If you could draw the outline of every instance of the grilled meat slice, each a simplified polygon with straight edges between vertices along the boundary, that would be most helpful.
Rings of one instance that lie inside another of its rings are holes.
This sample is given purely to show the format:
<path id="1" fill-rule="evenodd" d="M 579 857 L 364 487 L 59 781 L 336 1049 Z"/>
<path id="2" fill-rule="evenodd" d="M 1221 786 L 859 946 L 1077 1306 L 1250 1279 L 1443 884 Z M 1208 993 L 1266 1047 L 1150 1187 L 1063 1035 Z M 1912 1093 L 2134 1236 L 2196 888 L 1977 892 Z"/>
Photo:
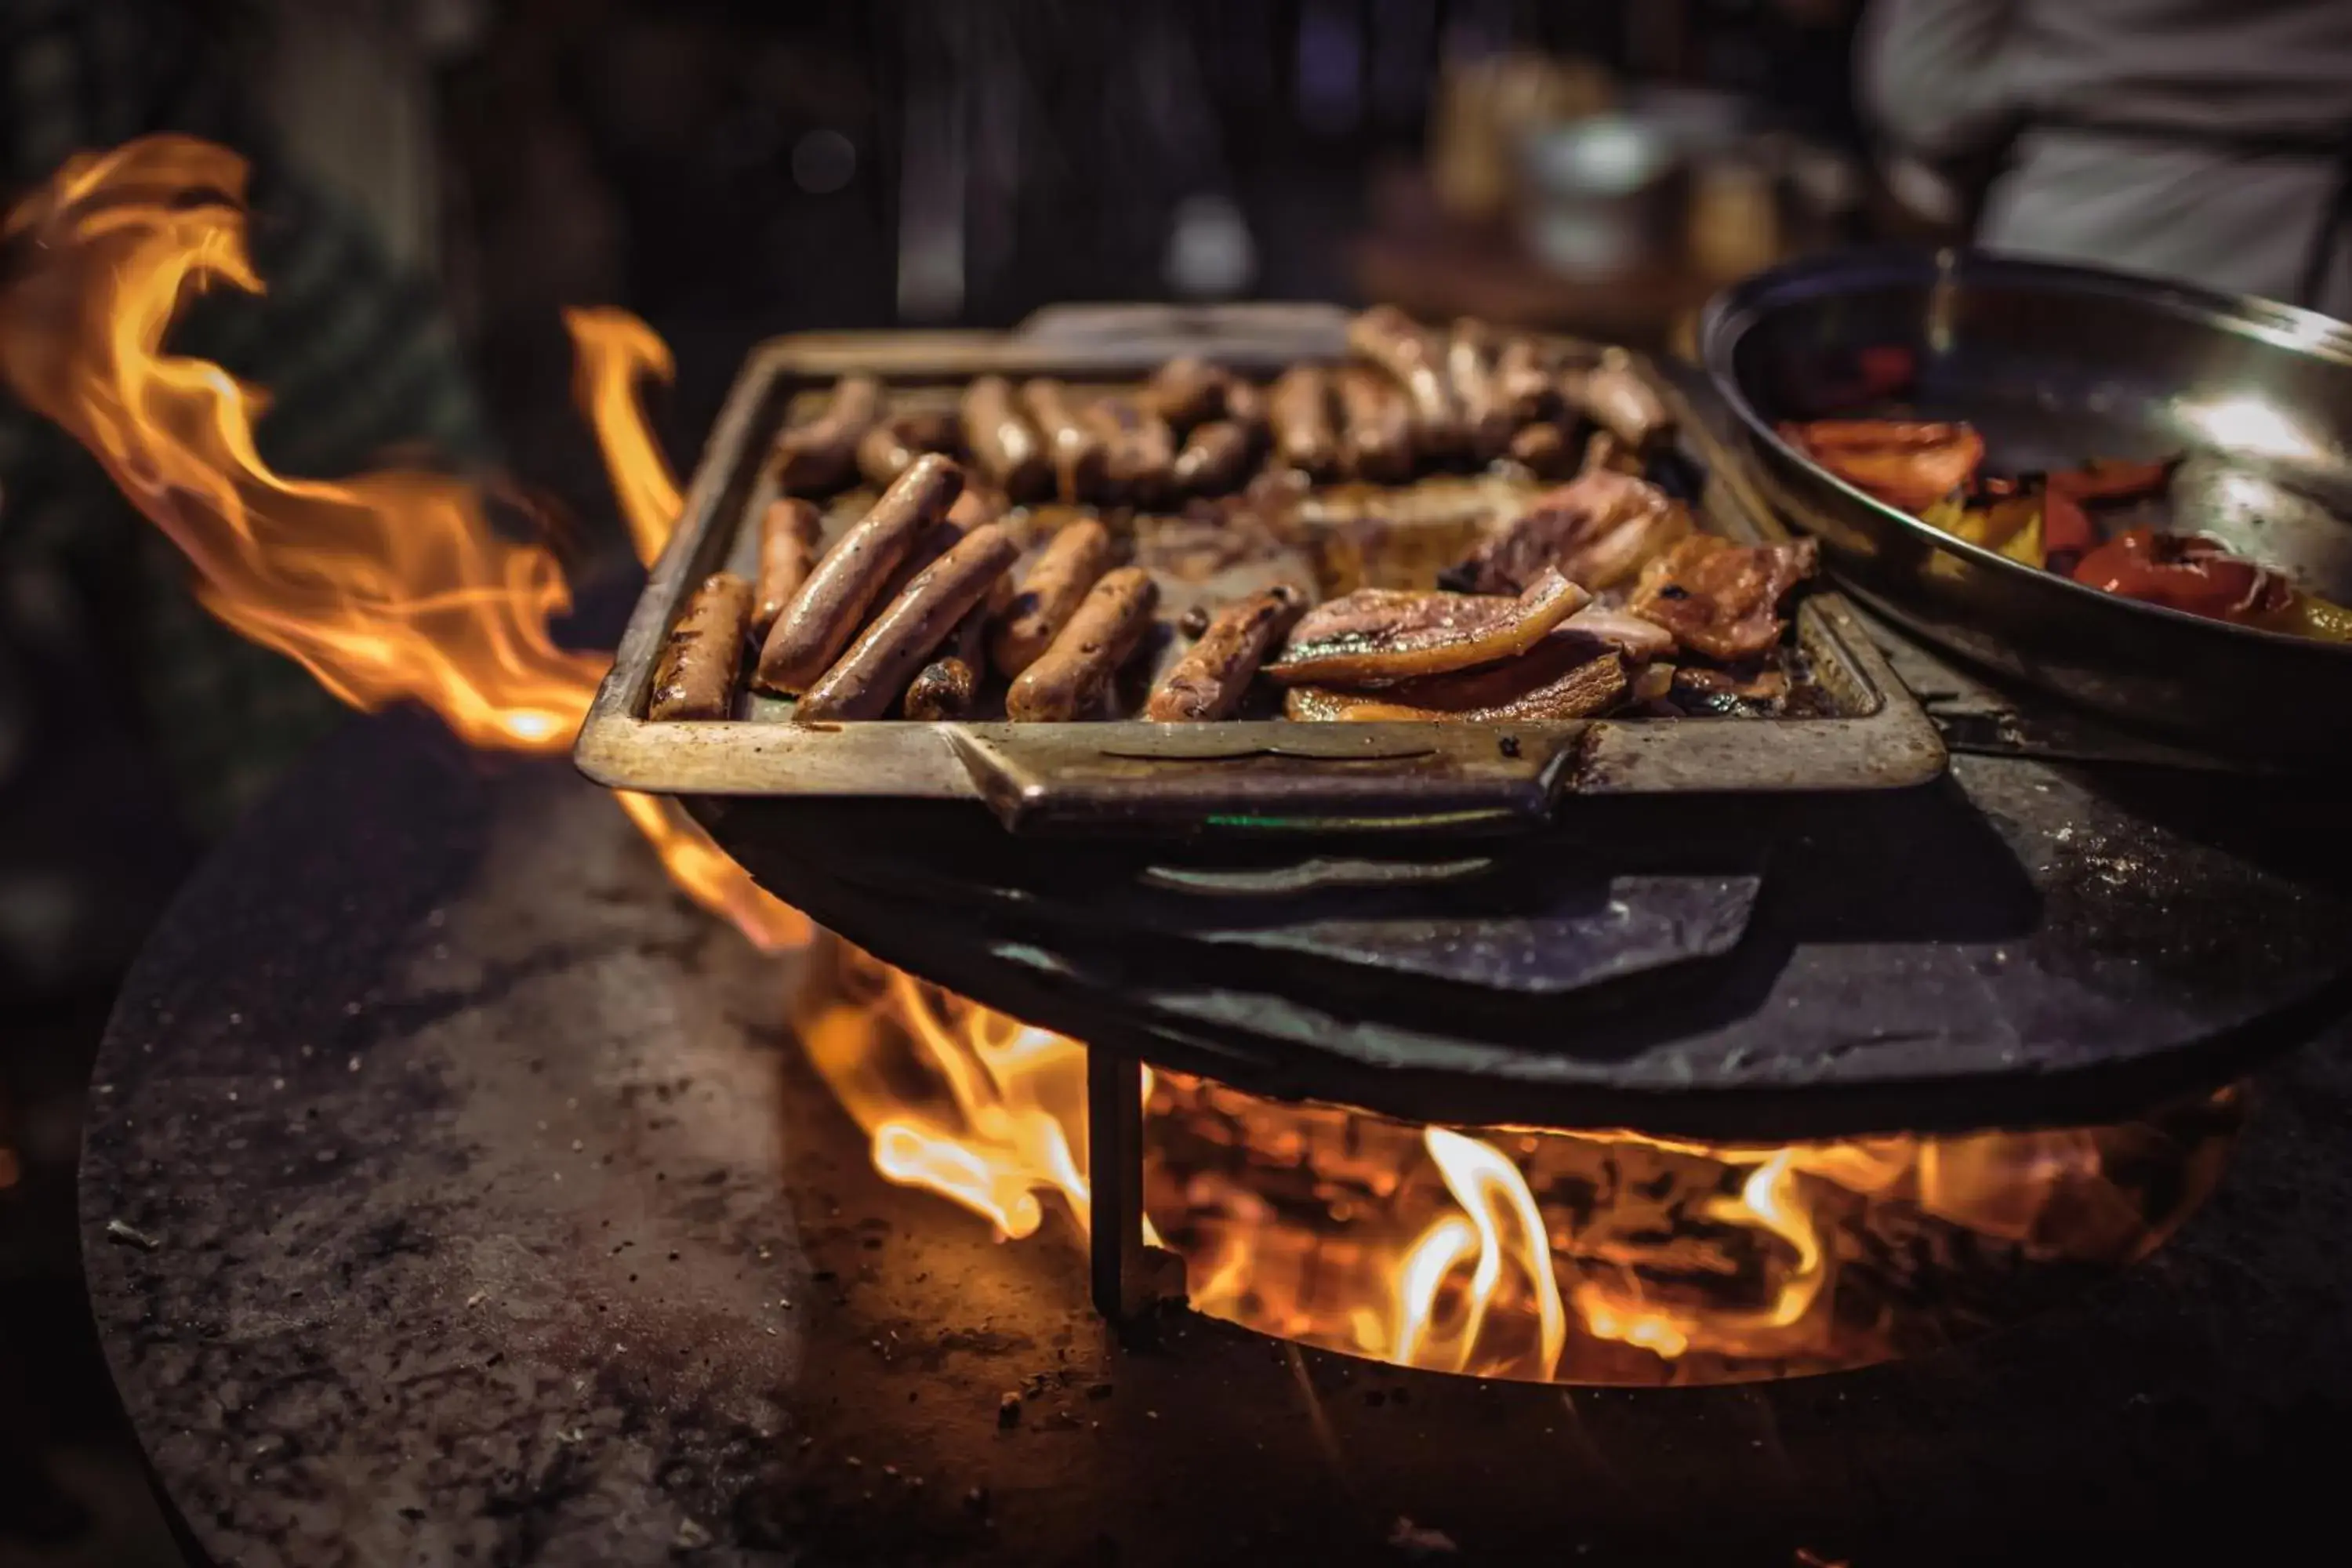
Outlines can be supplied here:
<path id="1" fill-rule="evenodd" d="M 1267 677 L 1286 684 L 1367 684 L 1394 681 L 1493 663 L 1524 653 L 1590 600 L 1587 593 L 1555 572 L 1546 571 L 1517 597 L 1375 589 L 1361 589 L 1313 609 L 1297 624 L 1280 658 L 1265 668 Z"/>
<path id="2" fill-rule="evenodd" d="M 1417 679 L 1373 690 L 1313 686 L 1294 687 L 1286 695 L 1285 711 L 1291 720 L 1308 721 L 1416 721 L 1496 722 L 1577 719 L 1608 712 L 1623 704 L 1634 689 L 1624 659 L 1613 651 L 1594 656 L 1568 643 L 1546 646 L 1502 665 Z"/>
<path id="3" fill-rule="evenodd" d="M 1784 628 L 1777 612 L 1780 601 L 1798 583 L 1814 574 L 1818 548 L 1811 539 L 1763 546 L 1742 546 L 1713 535 L 1693 534 L 1645 565 L 1626 606 L 1628 610 L 1665 628 L 1683 649 L 1727 664 L 1759 657 L 1777 644 Z"/>
<path id="4" fill-rule="evenodd" d="M 1555 570 L 1591 592 L 1603 592 L 1630 580 L 1649 562 L 1691 531 L 1692 522 L 1685 508 L 1643 479 L 1601 468 L 1538 496 L 1511 527 L 1484 542 L 1449 579 L 1480 594 L 1516 594 L 1546 570 Z"/>

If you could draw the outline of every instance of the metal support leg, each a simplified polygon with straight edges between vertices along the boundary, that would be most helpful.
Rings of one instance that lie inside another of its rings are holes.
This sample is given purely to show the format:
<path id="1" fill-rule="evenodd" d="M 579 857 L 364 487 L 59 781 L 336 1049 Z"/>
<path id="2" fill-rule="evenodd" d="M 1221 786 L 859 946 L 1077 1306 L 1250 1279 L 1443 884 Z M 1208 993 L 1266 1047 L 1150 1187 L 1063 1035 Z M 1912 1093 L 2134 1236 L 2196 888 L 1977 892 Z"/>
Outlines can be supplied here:
<path id="1" fill-rule="evenodd" d="M 1090 1279 L 1092 1299 L 1098 1312 L 1117 1325 L 1139 1318 L 1154 1303 L 1154 1270 L 1143 1239 L 1141 1101 L 1141 1070 L 1139 1059 L 1093 1047 L 1087 1055 L 1088 1175 L 1090 1193 Z"/>

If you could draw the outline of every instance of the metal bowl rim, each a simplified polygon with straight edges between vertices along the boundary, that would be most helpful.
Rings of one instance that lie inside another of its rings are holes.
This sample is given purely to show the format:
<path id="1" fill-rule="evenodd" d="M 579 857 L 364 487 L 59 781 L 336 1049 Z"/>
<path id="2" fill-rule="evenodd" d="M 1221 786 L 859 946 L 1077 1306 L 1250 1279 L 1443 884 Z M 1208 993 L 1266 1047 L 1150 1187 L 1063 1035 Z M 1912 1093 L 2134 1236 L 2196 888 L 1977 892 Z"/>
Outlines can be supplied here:
<path id="1" fill-rule="evenodd" d="M 2105 612 L 2147 616 L 2202 635 L 2232 637 L 2352 663 L 2352 646 L 2202 616 L 2108 593 L 2018 561 L 1941 530 L 1858 489 L 1792 446 L 1754 408 L 1730 362 L 1736 346 L 1764 313 L 1763 301 L 1793 286 L 1813 285 L 1807 293 L 1832 292 L 1832 282 L 1940 280 L 1992 274 L 2074 292 L 2114 296 L 2192 316 L 2207 326 L 2251 329 L 2274 347 L 2307 353 L 2319 343 L 2336 344 L 2338 351 L 2315 356 L 2352 368 L 2352 327 L 2319 313 L 2249 296 L 2237 296 L 2110 270 L 1972 251 L 1879 248 L 1791 262 L 1751 276 L 1709 300 L 1700 324 L 1701 356 L 1709 379 L 1753 441 L 1759 441 L 1882 521 L 1983 568 L 2054 586 Z"/>

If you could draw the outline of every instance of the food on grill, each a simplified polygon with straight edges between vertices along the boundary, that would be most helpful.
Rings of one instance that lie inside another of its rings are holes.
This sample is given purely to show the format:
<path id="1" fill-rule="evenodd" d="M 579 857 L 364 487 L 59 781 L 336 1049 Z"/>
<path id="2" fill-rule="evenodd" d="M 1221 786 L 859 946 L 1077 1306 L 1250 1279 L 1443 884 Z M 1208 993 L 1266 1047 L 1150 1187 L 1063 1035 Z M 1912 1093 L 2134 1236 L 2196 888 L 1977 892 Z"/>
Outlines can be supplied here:
<path id="1" fill-rule="evenodd" d="M 751 628 L 752 636 L 763 638 L 808 574 L 820 547 L 822 516 L 813 503 L 798 498 L 781 498 L 772 502 L 762 514 L 758 574 Z"/>
<path id="2" fill-rule="evenodd" d="M 1266 675 L 1285 684 L 1354 685 L 1397 680 L 1495 662 L 1525 652 L 1590 600 L 1590 595 L 1555 571 L 1546 571 L 1518 596 L 1362 589 L 1309 611 L 1295 628 L 1279 658 L 1265 667 Z"/>
<path id="3" fill-rule="evenodd" d="M 1814 574 L 1818 545 L 1811 539 L 1762 546 L 1743 546 L 1714 535 L 1690 534 L 1643 566 L 1626 607 L 1668 630 L 1680 647 L 1727 664 L 1760 656 L 1777 645 L 1783 630 L 1778 613 L 1780 602 L 1797 584 Z"/>
<path id="4" fill-rule="evenodd" d="M 1277 586 L 1229 605 L 1212 618 L 1196 641 L 1150 694 L 1145 717 L 1157 721 L 1212 721 L 1233 717 L 1271 647 L 1289 630 L 1305 608 L 1302 596 L 1286 588 Z"/>
<path id="5" fill-rule="evenodd" d="M 1054 473 L 1044 439 L 1016 407 L 1012 385 L 1003 376 L 992 374 L 978 377 L 964 389 L 960 407 L 964 444 L 978 469 L 1013 501 L 1039 500 L 1053 489 Z"/>
<path id="6" fill-rule="evenodd" d="M 1149 508 L 1171 499 L 1175 452 L 1172 434 L 1167 422 L 1129 398 L 1113 395 L 1097 398 L 1087 407 L 1086 417 L 1103 441 L 1107 450 L 1108 485 L 1114 500 Z"/>
<path id="7" fill-rule="evenodd" d="M 852 638 L 884 584 L 923 532 L 941 521 L 962 489 L 962 471 L 953 461 L 932 453 L 919 458 L 816 564 L 769 633 L 757 666 L 754 682 L 765 689 L 790 694 L 803 691 L 823 674 Z"/>
<path id="8" fill-rule="evenodd" d="M 1254 452 L 1251 436 L 1241 425 L 1216 419 L 1195 427 L 1173 463 L 1172 476 L 1176 486 L 1183 493 L 1199 496 L 1218 496 L 1236 489 L 1247 479 Z"/>
<path id="9" fill-rule="evenodd" d="M 1692 531 L 1688 510 L 1648 482 L 1603 468 L 1538 496 L 1516 523 L 1483 542 L 1462 565 L 1441 581 L 1476 594 L 1520 593 L 1545 570 L 1554 570 L 1591 592 L 1604 592 L 1630 580 L 1650 561 Z"/>
<path id="10" fill-rule="evenodd" d="M 1292 365 L 1265 385 L 1196 357 L 1172 359 L 1139 386 L 1075 386 L 1052 376 L 888 391 L 845 376 L 822 416 L 778 439 L 778 479 L 831 490 L 837 537 L 826 551 L 827 514 L 797 494 L 766 501 L 760 514 L 757 584 L 731 640 L 713 620 L 731 614 L 721 577 L 698 589 L 662 668 L 656 716 L 727 716 L 741 669 L 717 650 L 754 639 L 751 681 L 804 721 L 1136 719 L 1201 724 L 1265 710 L 1250 700 L 1262 676 L 1294 719 L 1535 721 L 1605 713 L 1773 712 L 1793 689 L 1781 599 L 1812 568 L 1811 545 L 1746 548 L 1693 531 L 1689 463 L 1668 443 L 1672 411 L 1630 360 L 1462 321 L 1436 331 L 1385 307 L 1352 319 L 1343 363 Z M 2039 540 L 2052 496 L 2101 504 L 2147 482 L 2145 471 L 2097 464 L 2068 477 L 1954 488 L 1955 524 Z M 856 429 L 848 463 L 813 467 L 820 432 Z M 1825 450 L 1873 453 L 1889 438 L 1829 430 Z"/>
<path id="11" fill-rule="evenodd" d="M 722 720 L 730 716 L 741 662 L 741 649 L 751 612 L 751 585 L 734 574 L 722 572 L 709 576 L 690 595 L 658 658 L 648 704 L 648 718 L 657 721 Z"/>
<path id="12" fill-rule="evenodd" d="M 1150 574 L 1131 565 L 1108 572 L 1097 582 L 1051 646 L 1013 681 L 1006 701 L 1007 716 L 1016 722 L 1054 722 L 1078 719 L 1100 706 L 1119 668 L 1133 655 L 1150 628 L 1158 590 Z"/>
<path id="13" fill-rule="evenodd" d="M 851 647 L 801 699 L 793 717 L 803 721 L 872 719 L 886 713 L 961 620 L 982 603 L 1020 552 L 1013 539 L 999 525 L 982 523 L 913 578 L 882 611 Z"/>
<path id="14" fill-rule="evenodd" d="M 1462 446 L 1462 416 L 1440 354 L 1429 332 L 1393 306 L 1376 306 L 1351 319 L 1347 338 L 1353 353 L 1393 379 L 1409 399 L 1411 444 L 1432 457 L 1449 457 Z"/>
<path id="15" fill-rule="evenodd" d="M 1533 654 L 1493 668 L 1423 678 L 1383 688 L 1349 689 L 1316 686 L 1295 688 L 1286 696 L 1286 716 L 1305 721 L 1423 721 L 1485 722 L 1557 721 L 1591 717 L 1614 710 L 1634 694 L 1624 658 L 1613 651 L 1591 656 L 1588 651 L 1570 661 Z"/>
<path id="16" fill-rule="evenodd" d="M 1112 563 L 1112 541 L 1104 524 L 1089 518 L 1069 523 L 1054 535 L 1022 579 L 1019 588 L 1002 614 L 990 647 L 995 668 L 1007 679 L 1016 678 L 1046 651 Z"/>
<path id="17" fill-rule="evenodd" d="M 866 481 L 883 489 L 894 483 L 925 453 L 950 453 L 960 445 L 955 418 L 941 412 L 902 415 L 878 422 L 866 431 L 856 448 L 856 468 Z"/>
<path id="18" fill-rule="evenodd" d="M 2094 459 L 2078 468 L 2011 478 L 1981 473 L 1985 447 L 1981 436 L 1967 423 L 1887 419 L 1829 419 L 1780 426 L 1783 437 L 1822 468 L 1881 500 L 1957 538 L 2107 593 L 2213 619 L 2327 641 L 2352 641 L 2352 611 L 2297 589 L 2285 577 L 2234 553 L 2220 541 L 2138 524 L 2105 538 L 2093 509 L 2156 500 L 2166 495 L 2179 460 Z"/>
<path id="19" fill-rule="evenodd" d="M 1141 395 L 1144 406 L 1170 425 L 1183 430 L 1224 416 L 1228 387 L 1235 381 L 1227 372 L 1193 355 L 1171 359 L 1151 375 Z"/>
<path id="20" fill-rule="evenodd" d="M 1278 461 L 1318 480 L 1332 477 L 1339 467 L 1339 446 L 1332 418 L 1330 377 L 1321 366 L 1299 365 L 1286 372 L 1274 383 L 1265 401 Z"/>
<path id="21" fill-rule="evenodd" d="M 1402 391 L 1383 374 L 1365 365 L 1346 365 L 1333 374 L 1341 417 L 1342 467 L 1350 477 L 1366 483 L 1392 484 L 1410 479 L 1416 465 L 1412 413 Z"/>
<path id="22" fill-rule="evenodd" d="M 1088 502 L 1103 498 L 1106 479 L 1106 452 L 1100 436 L 1087 425 L 1066 384 L 1056 379 L 1040 377 L 1024 383 L 1020 399 L 1047 446 L 1060 499 L 1068 503 Z"/>
<path id="23" fill-rule="evenodd" d="M 1461 417 L 1469 453 L 1475 461 L 1485 462 L 1501 454 L 1508 447 L 1518 425 L 1495 374 L 1490 333 L 1481 322 L 1458 321 L 1446 342 L 1445 361 L 1448 378 Z"/>
<path id="24" fill-rule="evenodd" d="M 1517 419 L 1527 422 L 1551 420 L 1563 410 L 1559 380 L 1541 345 L 1525 335 L 1504 338 L 1496 351 L 1494 374 L 1496 388 Z"/>
<path id="25" fill-rule="evenodd" d="M 787 492 L 797 494 L 822 494 L 846 485 L 856 473 L 859 444 L 880 416 L 882 385 L 871 375 L 855 374 L 842 377 L 835 384 L 824 412 L 813 421 L 786 430 L 776 443 L 777 480 Z"/>
<path id="26" fill-rule="evenodd" d="M 1656 389 L 1636 370 L 1623 351 L 1612 349 L 1591 369 L 1570 373 L 1562 382 L 1570 402 L 1599 426 L 1637 453 L 1644 450 L 1673 427 L 1673 419 Z"/>

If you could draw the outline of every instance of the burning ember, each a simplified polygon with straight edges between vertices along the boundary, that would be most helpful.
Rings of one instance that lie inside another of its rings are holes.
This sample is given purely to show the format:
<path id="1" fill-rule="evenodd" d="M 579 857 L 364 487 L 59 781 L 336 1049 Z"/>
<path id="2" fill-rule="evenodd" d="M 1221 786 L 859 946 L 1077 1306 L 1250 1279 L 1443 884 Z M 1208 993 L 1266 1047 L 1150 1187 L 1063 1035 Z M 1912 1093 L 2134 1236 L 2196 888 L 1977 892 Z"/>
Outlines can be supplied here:
<path id="1" fill-rule="evenodd" d="M 2210 1190 L 2239 1113 L 2231 1093 L 2126 1128 L 1945 1138 L 1889 1137 L 1769 1148 L 1706 1147 L 1623 1133 L 1424 1128 L 1334 1107 L 1270 1103 L 1195 1079 L 1162 1072 L 1145 1083 L 1149 1238 L 1182 1258 L 1196 1309 L 1272 1334 L 1399 1364 L 1529 1380 L 1621 1383 L 1726 1380 L 1852 1366 L 1930 1346 L 1990 1314 L 1989 1286 L 2025 1277 L 2026 1264 L 2116 1265 L 2148 1251 Z M 455 476 L 394 469 L 330 482 L 274 473 L 254 442 L 263 395 L 210 363 L 164 353 L 163 337 L 184 294 L 213 282 L 259 290 L 245 246 L 244 163 L 223 148 L 164 136 L 73 161 L 5 220 L 21 268 L 0 300 L 0 369 L 21 399 L 73 434 L 190 560 L 206 608 L 247 637 L 287 654 L 355 708 L 421 701 L 474 746 L 544 754 L 568 748 L 607 660 L 554 642 L 570 594 L 552 553 L 499 535 L 482 489 Z M 1089 1220 L 1084 1047 L 1004 1017 L 830 942 L 814 951 L 798 1020 L 806 1049 L 893 1181 L 935 1190 L 1016 1237 L 1036 1232 L 1057 1205 L 1082 1232 Z M 574 312 L 581 404 L 594 425 L 638 554 L 650 561 L 677 521 L 680 492 L 635 401 L 639 377 L 667 374 L 667 352 L 643 324 L 616 311 Z M 808 921 L 762 891 L 671 804 L 624 795 L 622 803 L 682 888 L 770 952 L 806 943 Z"/>

